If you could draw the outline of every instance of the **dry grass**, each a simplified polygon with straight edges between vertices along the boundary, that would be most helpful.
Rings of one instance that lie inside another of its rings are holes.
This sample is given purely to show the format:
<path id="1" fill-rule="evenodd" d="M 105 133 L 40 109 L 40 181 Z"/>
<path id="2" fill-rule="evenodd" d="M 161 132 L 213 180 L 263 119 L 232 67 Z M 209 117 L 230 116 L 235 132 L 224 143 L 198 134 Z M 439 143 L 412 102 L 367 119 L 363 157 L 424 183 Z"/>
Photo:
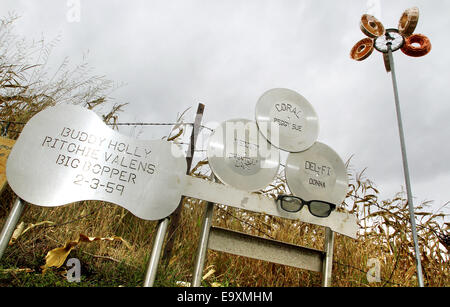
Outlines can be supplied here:
<path id="1" fill-rule="evenodd" d="M 118 242 L 106 242 L 82 245 L 73 252 L 78 257 L 82 257 L 88 272 L 101 272 L 101 276 L 115 273 L 120 262 L 138 278 L 131 280 L 110 280 L 111 284 L 141 285 L 145 272 L 146 262 L 150 253 L 155 232 L 156 222 L 140 220 L 118 206 L 96 202 L 83 202 L 53 209 L 28 206 L 22 218 L 26 223 L 36 223 L 42 221 L 53 221 L 55 225 L 45 225 L 36 227 L 19 239 L 14 246 L 8 249 L 5 257 L 16 267 L 27 267 L 39 272 L 39 266 L 44 263 L 43 257 L 48 250 L 61 246 L 67 241 L 75 238 L 81 233 L 91 236 L 120 236 L 130 243 L 131 249 Z M 382 202 L 384 209 L 375 214 L 378 205 L 371 202 L 358 202 L 353 209 L 358 212 L 361 228 L 366 230 L 355 240 L 337 234 L 334 252 L 333 286 L 413 286 L 417 284 L 415 273 L 415 262 L 410 235 L 407 211 L 400 197 L 390 202 Z M 227 286 L 284 286 L 320 286 L 322 276 L 318 273 L 212 251 L 208 251 L 205 273 L 214 267 L 215 272 L 203 284 L 207 286 L 214 282 Z M 323 248 L 324 227 L 270 217 L 223 206 L 215 206 L 214 225 L 313 248 Z M 173 257 L 165 269 L 159 272 L 158 285 L 173 286 L 176 280 L 191 281 L 204 205 L 202 201 L 187 198 L 182 211 L 181 224 L 176 234 Z M 427 215 L 428 219 L 418 218 L 420 243 L 423 251 L 422 261 L 426 286 L 442 287 L 450 285 L 448 255 L 436 234 L 445 232 L 437 221 L 438 215 Z M 381 283 L 368 283 L 366 273 L 369 269 L 367 263 L 370 258 L 377 258 L 381 264 Z M 386 230 L 388 225 L 393 225 L 388 234 Z"/>
<path id="2" fill-rule="evenodd" d="M 357 241 L 341 235 L 337 235 L 334 251 L 333 284 L 337 286 L 416 286 L 415 260 L 411 235 L 408 211 L 405 200 L 399 195 L 392 200 L 378 201 L 378 192 L 371 181 L 363 178 L 361 174 L 352 174 L 347 199 L 340 209 L 346 208 L 358 216 L 361 232 Z M 206 267 L 214 266 L 216 273 L 208 282 L 217 282 L 228 285 L 249 286 L 320 286 L 321 282 L 320 274 L 275 264 L 209 251 Z M 324 231 L 323 227 L 261 215 L 223 206 L 216 206 L 214 217 L 214 225 L 295 244 L 319 249 L 323 248 Z M 442 287 L 450 285 L 448 243 L 448 224 L 443 223 L 443 214 L 427 212 L 427 204 L 421 204 L 416 210 L 419 240 L 422 252 L 422 264 L 426 286 Z M 184 228 L 178 239 L 179 242 L 197 242 L 195 235 L 199 232 L 198 220 L 201 216 L 198 204 L 192 204 L 183 211 Z M 381 281 L 376 283 L 367 282 L 368 261 L 371 257 L 378 259 L 381 265 Z M 284 182 L 284 178 L 280 177 L 279 182 L 269 189 L 271 193 L 285 192 L 287 188 Z M 190 248 L 185 245 L 183 249 Z"/>

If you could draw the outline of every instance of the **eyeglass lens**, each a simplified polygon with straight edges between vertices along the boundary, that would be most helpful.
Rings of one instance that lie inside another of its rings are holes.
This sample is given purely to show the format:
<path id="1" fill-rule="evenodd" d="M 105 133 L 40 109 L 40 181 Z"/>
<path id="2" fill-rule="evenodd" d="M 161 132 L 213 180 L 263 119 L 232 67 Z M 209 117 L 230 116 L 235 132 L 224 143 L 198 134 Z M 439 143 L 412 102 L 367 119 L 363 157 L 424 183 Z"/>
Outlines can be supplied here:
<path id="1" fill-rule="evenodd" d="M 328 217 L 330 214 L 332 210 L 331 206 L 329 204 L 322 202 L 316 201 L 312 201 L 309 205 L 309 209 L 311 213 L 312 214 L 319 217 Z"/>
<path id="2" fill-rule="evenodd" d="M 296 212 L 300 210 L 303 206 L 303 204 L 301 200 L 297 198 L 291 197 L 283 197 L 281 200 L 281 205 L 282 209 L 287 211 L 290 212 Z"/>

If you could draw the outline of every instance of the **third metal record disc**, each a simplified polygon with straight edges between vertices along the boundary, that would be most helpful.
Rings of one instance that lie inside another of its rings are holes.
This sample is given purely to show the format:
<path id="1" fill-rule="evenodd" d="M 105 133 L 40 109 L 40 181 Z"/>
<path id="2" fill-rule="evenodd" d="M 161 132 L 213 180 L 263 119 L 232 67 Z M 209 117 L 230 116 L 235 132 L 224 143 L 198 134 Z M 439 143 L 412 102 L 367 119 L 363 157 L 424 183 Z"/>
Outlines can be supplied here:
<path id="1" fill-rule="evenodd" d="M 319 131 L 318 117 L 314 109 L 306 98 L 294 91 L 282 88 L 275 88 L 264 93 L 259 99 L 256 106 L 256 121 L 261 132 L 267 140 L 280 149 L 290 152 L 300 152 L 305 150 L 312 146 L 317 139 Z"/>
<path id="2" fill-rule="evenodd" d="M 285 171 L 286 178 L 289 189 L 294 195 L 306 200 L 319 200 L 326 201 L 340 205 L 346 196 L 348 188 L 348 180 L 345 165 L 336 152 L 328 146 L 319 142 L 317 142 L 307 150 L 299 153 L 290 153 L 287 159 Z"/>
<path id="3" fill-rule="evenodd" d="M 266 141 L 259 132 L 255 122 L 245 119 L 227 120 L 217 127 L 209 138 L 207 153 L 209 164 L 215 175 L 224 183 L 239 189 L 249 191 L 255 191 L 260 190 L 268 186 L 273 180 L 278 173 L 279 165 L 279 150 Z"/>

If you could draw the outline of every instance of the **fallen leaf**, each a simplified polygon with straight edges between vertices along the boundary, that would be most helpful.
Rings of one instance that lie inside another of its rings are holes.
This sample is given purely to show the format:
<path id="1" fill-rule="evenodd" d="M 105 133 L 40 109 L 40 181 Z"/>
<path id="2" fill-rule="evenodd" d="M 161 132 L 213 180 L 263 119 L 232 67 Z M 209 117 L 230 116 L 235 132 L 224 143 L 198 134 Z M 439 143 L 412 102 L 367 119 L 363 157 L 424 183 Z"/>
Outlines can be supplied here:
<path id="1" fill-rule="evenodd" d="M 104 238 L 98 237 L 89 237 L 83 234 L 79 234 L 79 238 L 75 241 L 71 241 L 66 243 L 64 247 L 60 247 L 49 251 L 45 258 L 46 262 L 45 265 L 41 266 L 42 272 L 43 274 L 49 267 L 59 267 L 63 265 L 67 257 L 70 253 L 72 249 L 76 247 L 80 242 L 84 242 L 89 243 L 97 241 L 120 241 L 124 243 L 128 249 L 131 246 L 122 238 L 117 236 Z"/>
<path id="2" fill-rule="evenodd" d="M 9 138 L 0 137 L 0 194 L 2 193 L 5 188 L 7 184 L 6 175 L 6 165 L 7 159 L 12 148 L 15 142 L 14 140 L 8 139 Z"/>

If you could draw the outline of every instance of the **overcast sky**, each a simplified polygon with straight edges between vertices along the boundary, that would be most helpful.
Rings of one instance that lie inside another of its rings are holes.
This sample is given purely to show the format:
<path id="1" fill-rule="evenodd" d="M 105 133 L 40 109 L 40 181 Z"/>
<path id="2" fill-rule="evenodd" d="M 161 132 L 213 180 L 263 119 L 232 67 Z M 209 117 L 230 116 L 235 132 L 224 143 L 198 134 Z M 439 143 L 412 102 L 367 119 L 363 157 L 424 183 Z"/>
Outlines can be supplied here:
<path id="1" fill-rule="evenodd" d="M 442 0 L 425 1 L 327 0 L 302 1 L 298 0 L 176 0 L 153 1 L 69 0 L 1 0 L 3 16 L 12 11 L 21 16 L 15 26 L 15 32 L 31 40 L 61 38 L 52 55 L 53 63 L 60 63 L 66 55 L 75 64 L 82 61 L 83 54 L 88 53 L 88 63 L 94 68 L 94 72 L 124 85 L 111 94 L 117 103 L 130 102 L 121 117 L 121 121 L 161 122 L 174 120 L 177 114 L 191 107 L 187 120 L 192 122 L 198 102 L 205 103 L 204 123 L 212 128 L 222 121 L 237 118 L 253 119 L 256 102 L 265 91 L 278 87 L 289 88 L 306 97 L 318 113 L 320 128 L 319 140 L 333 148 L 345 162 L 353 154 L 352 168 L 358 170 L 367 168 L 366 176 L 374 181 L 383 198 L 391 198 L 404 187 L 402 164 L 391 77 L 385 70 L 381 54 L 376 51 L 364 62 L 350 60 L 349 51 L 356 42 L 365 37 L 359 29 L 360 16 L 369 11 L 377 16 L 387 28 L 397 28 L 402 11 L 416 5 L 422 13 L 415 33 L 423 33 L 430 38 L 433 48 L 430 54 L 421 58 L 409 58 L 400 51 L 394 54 L 410 168 L 412 188 L 416 203 L 435 199 L 434 208 L 438 208 L 450 199 L 450 124 L 450 80 L 449 61 L 450 1 Z M 144 128 L 138 137 L 159 138 L 168 132 L 152 128 Z"/>

